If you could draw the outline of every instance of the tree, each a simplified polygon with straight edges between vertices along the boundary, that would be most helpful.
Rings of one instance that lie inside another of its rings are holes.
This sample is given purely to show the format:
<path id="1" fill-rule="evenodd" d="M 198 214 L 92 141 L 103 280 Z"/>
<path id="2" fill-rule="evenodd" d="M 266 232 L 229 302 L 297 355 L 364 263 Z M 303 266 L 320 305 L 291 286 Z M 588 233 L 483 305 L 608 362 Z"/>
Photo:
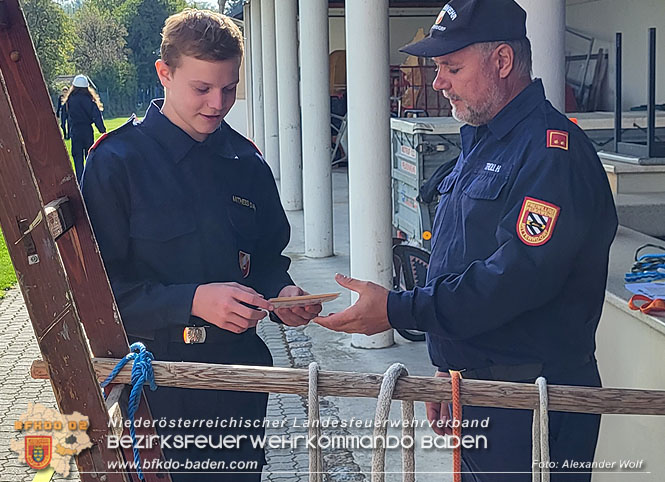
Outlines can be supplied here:
<path id="1" fill-rule="evenodd" d="M 91 3 L 86 3 L 75 13 L 75 24 L 77 35 L 74 42 L 74 62 L 78 71 L 88 75 L 96 84 L 100 91 L 107 92 L 115 99 L 123 99 L 122 106 L 114 105 L 115 110 L 133 110 L 133 104 L 128 98 L 132 98 L 136 88 L 136 75 L 134 67 L 128 60 L 129 52 L 126 47 L 125 37 L 127 33 L 126 29 L 116 20 L 112 16 L 110 12 L 103 10 Z"/>
<path id="2" fill-rule="evenodd" d="M 138 88 L 143 89 L 149 89 L 158 84 L 158 80 L 155 72 L 154 63 L 160 57 L 161 31 L 167 17 L 187 7 L 185 0 L 126 0 L 117 10 L 117 15 L 127 31 L 127 45 L 131 52 L 129 60 L 136 68 Z"/>
<path id="3" fill-rule="evenodd" d="M 71 73 L 72 66 L 69 60 L 73 47 L 73 30 L 71 21 L 60 7 L 52 0 L 23 0 L 22 7 L 47 86 L 51 86 L 53 80 L 57 75 Z"/>

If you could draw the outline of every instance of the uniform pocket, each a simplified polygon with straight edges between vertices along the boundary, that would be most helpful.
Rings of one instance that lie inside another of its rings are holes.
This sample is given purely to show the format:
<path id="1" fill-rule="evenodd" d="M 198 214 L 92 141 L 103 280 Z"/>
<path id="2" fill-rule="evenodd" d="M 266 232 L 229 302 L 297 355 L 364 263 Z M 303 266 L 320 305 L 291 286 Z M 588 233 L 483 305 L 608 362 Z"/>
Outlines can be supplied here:
<path id="1" fill-rule="evenodd" d="M 140 210 L 132 212 L 130 219 L 130 232 L 132 257 L 145 275 L 148 271 L 150 276 L 165 284 L 181 282 L 185 279 L 192 279 L 192 272 L 196 270 L 200 262 L 197 252 L 199 248 L 196 232 L 196 222 L 192 215 L 181 208 L 169 208 L 160 209 Z"/>
<path id="2" fill-rule="evenodd" d="M 486 171 L 481 171 L 464 190 L 464 194 L 473 199 L 482 200 L 496 200 L 499 196 L 502 190 L 507 183 L 509 178 L 508 173 L 503 173 L 499 174 Z"/>
<path id="3" fill-rule="evenodd" d="M 256 210 L 247 207 L 234 204 L 227 207 L 227 213 L 231 227 L 232 227 L 238 237 L 249 239 L 257 239 L 259 236 L 258 224 Z"/>
<path id="4" fill-rule="evenodd" d="M 136 239 L 159 242 L 166 242 L 195 231 L 196 227 L 195 221 L 191 214 L 186 213 L 182 208 L 167 208 L 156 210 L 141 210 L 132 213 L 130 220 L 130 236 Z"/>

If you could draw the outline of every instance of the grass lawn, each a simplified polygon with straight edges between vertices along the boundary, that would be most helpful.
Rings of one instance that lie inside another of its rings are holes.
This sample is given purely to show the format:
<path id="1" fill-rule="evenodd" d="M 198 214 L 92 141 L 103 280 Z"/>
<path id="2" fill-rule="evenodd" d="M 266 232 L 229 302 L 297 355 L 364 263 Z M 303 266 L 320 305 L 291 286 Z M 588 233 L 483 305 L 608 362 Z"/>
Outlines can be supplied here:
<path id="1" fill-rule="evenodd" d="M 117 117 L 119 118 L 104 119 L 104 123 L 108 132 L 120 126 L 125 123 L 128 119 L 128 117 Z M 64 140 L 67 150 L 67 152 L 71 153 L 71 140 Z M 97 131 L 96 127 L 93 126 L 94 135 L 96 141 L 101 134 Z M 70 155 L 70 160 L 72 164 L 73 169 L 73 160 Z"/>
<path id="2" fill-rule="evenodd" d="M 0 238 L 0 299 L 4 297 L 5 291 L 13 286 L 16 282 L 15 272 L 6 247 L 4 236 Z M 113 130 L 123 124 L 127 119 L 127 117 L 118 117 L 120 118 L 105 119 L 104 121 L 107 131 Z M 71 141 L 66 139 L 65 143 L 67 148 L 67 152 L 71 152 Z M 95 140 L 101 135 L 97 132 L 96 128 L 92 128 L 95 132 Z M 72 163 L 72 170 L 73 168 L 73 161 L 70 156 L 70 160 Z"/>

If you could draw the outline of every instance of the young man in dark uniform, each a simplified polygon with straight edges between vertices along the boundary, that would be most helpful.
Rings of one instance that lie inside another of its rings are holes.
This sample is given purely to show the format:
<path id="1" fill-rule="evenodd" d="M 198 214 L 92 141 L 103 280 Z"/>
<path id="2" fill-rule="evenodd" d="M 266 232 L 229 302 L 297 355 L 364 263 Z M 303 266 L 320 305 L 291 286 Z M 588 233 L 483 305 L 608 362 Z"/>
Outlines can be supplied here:
<path id="1" fill-rule="evenodd" d="M 289 240 L 290 228 L 280 202 L 273 175 L 257 148 L 223 121 L 235 100 L 243 49 L 241 33 L 230 19 L 210 11 L 186 10 L 167 19 L 162 35 L 161 59 L 156 62 L 157 73 L 166 93 L 164 100 L 153 100 L 142 122 L 132 120 L 109 134 L 90 151 L 81 189 L 129 339 L 143 341 L 157 360 L 183 361 L 271 366 L 272 359 L 266 346 L 256 333 L 255 325 L 273 308 L 266 298 L 304 294 L 287 273 L 290 261 L 282 252 Z M 220 435 L 262 435 L 268 394 L 259 393 L 163 388 L 147 394 L 154 419 L 173 421 L 174 427 L 157 428 L 161 435 L 210 435 L 213 445 L 218 443 Z M 166 457 L 184 464 L 172 472 L 173 480 L 260 480 L 264 452 L 245 439 L 238 450 L 216 447 L 165 450 Z M 317 305 L 304 308 L 281 309 L 274 312 L 283 322 L 293 326 L 306 323 L 322 309 Z M 233 473 L 207 475 L 187 470 L 185 462 L 209 459 L 226 463 L 215 470 Z M 213 427 L 182 428 L 186 420 L 212 420 Z"/>
<path id="2" fill-rule="evenodd" d="M 554 108 L 545 98 L 542 81 L 531 79 L 531 51 L 525 28 L 526 12 L 512 0 L 451 0 L 442 10 L 428 37 L 402 49 L 409 54 L 433 58 L 438 70 L 433 86 L 451 101 L 454 117 L 467 124 L 461 128 L 462 152 L 452 172 L 438 185 L 441 197 L 435 218 L 427 286 L 404 292 L 390 292 L 375 284 L 338 276 L 338 283 L 361 294 L 356 304 L 343 312 L 316 320 L 333 330 L 374 335 L 391 327 L 426 331 L 430 356 L 440 377 L 450 370 L 462 371 L 462 378 L 530 382 L 543 375 L 552 384 L 601 386 L 595 358 L 595 334 L 604 301 L 609 249 L 617 228 L 616 211 L 607 178 L 593 147 L 584 132 Z M 464 407 L 464 419 L 490 419 L 488 429 L 463 429 L 463 435 L 486 435 L 488 449 L 462 450 L 464 481 L 531 481 L 531 411 Z M 550 414 L 550 459 L 557 464 L 550 480 L 590 481 L 590 473 L 563 473 L 564 461 L 585 462 L 593 460 L 600 420 L 598 415 L 554 412 Z M 426 408 L 431 421 L 448 419 L 448 405 L 431 403 Z"/>

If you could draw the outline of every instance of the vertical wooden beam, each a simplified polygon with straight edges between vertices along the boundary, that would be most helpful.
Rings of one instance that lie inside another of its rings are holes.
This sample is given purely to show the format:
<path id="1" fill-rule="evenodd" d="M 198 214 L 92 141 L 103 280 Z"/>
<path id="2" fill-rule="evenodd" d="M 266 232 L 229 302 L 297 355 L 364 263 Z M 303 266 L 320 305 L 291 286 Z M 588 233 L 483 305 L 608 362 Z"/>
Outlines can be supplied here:
<path id="1" fill-rule="evenodd" d="M 95 444 L 86 454 L 79 458 L 78 463 L 80 472 L 106 472 L 106 465 L 97 465 L 97 461 L 123 460 L 121 451 L 107 449 L 103 440 L 108 430 L 106 408 L 91 363 L 91 356 L 73 301 L 73 297 L 62 262 L 45 222 L 41 222 L 27 235 L 22 234 L 42 210 L 43 203 L 26 160 L 20 136 L 13 118 L 4 82 L 0 76 L 0 114 L 3 120 L 0 124 L 0 222 L 42 355 L 49 365 L 55 398 L 62 413 L 80 412 L 89 417 L 90 423 L 89 435 Z M 108 474 L 108 480 L 126 480 L 120 475 Z M 91 474 L 82 474 L 82 480 L 95 480 Z"/>
<path id="2" fill-rule="evenodd" d="M 129 351 L 128 342 L 92 231 L 68 154 L 65 149 L 51 102 L 18 0 L 0 0 L 0 70 L 3 81 L 0 110 L 0 167 L 2 174 L 0 184 L 0 220 L 42 353 L 49 362 L 54 390 L 61 411 L 68 413 L 77 410 L 91 418 L 91 440 L 97 444 L 91 454 L 82 454 L 77 460 L 80 471 L 101 470 L 97 463 L 121 457 L 118 453 L 104 449 L 108 432 L 107 422 L 108 416 L 92 369 L 87 342 L 94 356 L 110 356 L 121 358 Z M 25 219 L 29 225 L 47 202 L 67 196 L 76 225 L 54 242 L 43 221 L 31 233 L 39 263 L 29 264 L 23 241 L 14 245 L 21 235 L 18 222 Z M 152 418 L 144 395 L 135 417 L 145 420 Z M 147 482 L 171 480 L 169 474 L 145 474 Z M 143 458 L 161 458 L 161 449 L 141 450 Z M 137 434 L 150 435 L 155 433 L 154 429 L 137 429 Z M 126 459 L 133 460 L 132 451 L 125 450 Z"/>

